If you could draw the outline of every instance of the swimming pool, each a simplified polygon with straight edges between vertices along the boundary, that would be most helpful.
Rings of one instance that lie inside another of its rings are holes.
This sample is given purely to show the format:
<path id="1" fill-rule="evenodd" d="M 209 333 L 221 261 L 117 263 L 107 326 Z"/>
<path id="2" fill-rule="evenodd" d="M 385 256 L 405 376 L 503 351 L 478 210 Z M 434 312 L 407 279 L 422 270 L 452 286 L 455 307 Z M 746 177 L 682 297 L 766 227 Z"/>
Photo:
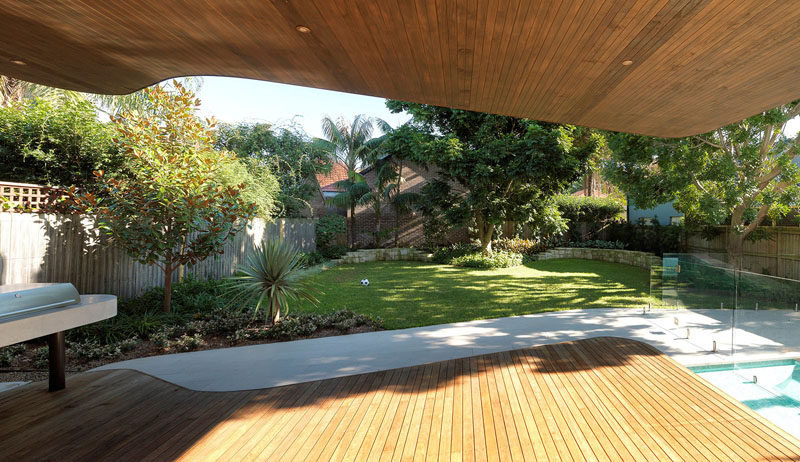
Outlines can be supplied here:
<path id="1" fill-rule="evenodd" d="M 800 439 L 800 362 L 792 359 L 753 362 L 743 363 L 688 367 L 695 373 L 749 407 L 789 433 Z"/>

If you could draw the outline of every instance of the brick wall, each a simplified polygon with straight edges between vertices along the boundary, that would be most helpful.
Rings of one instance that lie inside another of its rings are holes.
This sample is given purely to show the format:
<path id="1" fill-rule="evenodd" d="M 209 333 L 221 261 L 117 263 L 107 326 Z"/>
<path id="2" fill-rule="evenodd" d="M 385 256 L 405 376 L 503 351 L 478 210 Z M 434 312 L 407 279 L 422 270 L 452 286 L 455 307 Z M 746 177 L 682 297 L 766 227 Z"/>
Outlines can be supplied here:
<path id="1" fill-rule="evenodd" d="M 381 226 L 382 230 L 392 230 L 388 236 L 382 242 L 384 246 L 390 245 L 399 247 L 420 246 L 425 243 L 423 228 L 423 217 L 416 212 L 399 216 L 399 222 L 393 207 L 387 205 L 382 208 L 382 215 Z M 355 242 L 357 247 L 369 247 L 374 246 L 374 234 L 376 227 L 376 216 L 372 207 L 358 207 L 355 214 Z M 404 180 L 401 186 L 401 192 L 419 192 L 426 183 L 437 176 L 437 171 L 433 168 L 427 169 L 417 164 L 409 162 L 404 162 L 402 168 L 402 176 Z M 468 238 L 466 229 L 457 229 L 447 238 L 451 242 L 458 242 Z M 365 177 L 371 185 L 375 182 L 376 172 L 371 170 L 365 173 Z M 397 226 L 397 241 L 395 244 L 395 228 Z"/>

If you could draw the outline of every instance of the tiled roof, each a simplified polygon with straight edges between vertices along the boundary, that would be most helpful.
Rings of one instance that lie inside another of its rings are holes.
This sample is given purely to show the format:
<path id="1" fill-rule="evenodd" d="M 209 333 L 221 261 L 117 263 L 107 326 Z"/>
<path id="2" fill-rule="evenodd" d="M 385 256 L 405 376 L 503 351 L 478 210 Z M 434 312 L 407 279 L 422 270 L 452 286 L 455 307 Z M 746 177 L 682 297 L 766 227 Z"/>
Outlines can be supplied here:
<path id="1" fill-rule="evenodd" d="M 333 164 L 330 172 L 326 174 L 321 173 L 316 175 L 320 190 L 324 192 L 336 192 L 339 190 L 335 185 L 337 182 L 348 179 L 348 170 L 346 165 L 340 162 L 338 162 Z"/>

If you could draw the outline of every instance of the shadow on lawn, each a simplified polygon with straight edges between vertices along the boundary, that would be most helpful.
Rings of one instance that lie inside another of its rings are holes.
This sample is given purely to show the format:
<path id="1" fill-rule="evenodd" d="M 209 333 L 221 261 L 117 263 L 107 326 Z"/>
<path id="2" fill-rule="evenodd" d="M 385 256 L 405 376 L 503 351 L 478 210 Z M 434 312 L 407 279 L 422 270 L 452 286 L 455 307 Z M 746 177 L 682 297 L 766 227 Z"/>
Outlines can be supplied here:
<path id="1" fill-rule="evenodd" d="M 619 272 L 619 265 L 587 261 L 580 271 L 576 271 L 574 262 L 569 266 L 539 262 L 529 267 L 537 270 L 529 275 L 511 270 L 487 271 L 405 262 L 381 262 L 336 268 L 332 273 L 324 274 L 318 281 L 329 294 L 321 299 L 323 308 L 342 305 L 357 311 L 366 312 L 362 300 L 368 300 L 367 306 L 372 310 L 379 303 L 379 309 L 368 313 L 383 316 L 389 328 L 410 327 L 433 324 L 577 308 L 612 307 L 629 307 L 650 295 L 646 280 L 632 268 Z M 368 288 L 361 287 L 358 282 L 365 277 L 372 282 Z"/>

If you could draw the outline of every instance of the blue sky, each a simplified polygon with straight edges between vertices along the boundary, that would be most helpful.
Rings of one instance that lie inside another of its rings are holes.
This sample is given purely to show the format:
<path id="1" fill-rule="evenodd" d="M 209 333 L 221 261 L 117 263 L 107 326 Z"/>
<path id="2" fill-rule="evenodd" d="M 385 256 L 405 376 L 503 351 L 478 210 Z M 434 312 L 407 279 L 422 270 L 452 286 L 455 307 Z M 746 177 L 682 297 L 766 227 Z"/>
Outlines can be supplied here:
<path id="1" fill-rule="evenodd" d="M 392 114 L 385 107 L 383 98 L 379 98 L 254 80 L 223 77 L 204 77 L 202 87 L 199 93 L 201 100 L 201 114 L 205 117 L 213 116 L 220 121 L 233 123 L 242 121 L 251 122 L 264 122 L 281 125 L 294 119 L 311 136 L 322 137 L 320 120 L 327 115 L 336 118 L 343 115 L 348 121 L 358 114 L 380 117 L 396 127 L 407 121 L 410 117 L 405 114 Z M 800 128 L 800 117 L 789 122 L 786 132 L 787 136 L 795 136 Z"/>
<path id="2" fill-rule="evenodd" d="M 348 121 L 358 114 L 380 117 L 396 127 L 407 121 L 410 116 L 403 114 L 392 114 L 386 108 L 384 103 L 385 99 L 317 89 L 253 80 L 222 77 L 204 77 L 199 96 L 201 100 L 200 114 L 205 117 L 214 116 L 217 120 L 227 122 L 266 122 L 279 125 L 294 120 L 303 127 L 310 136 L 321 137 L 321 119 L 326 115 L 336 118 L 343 115 Z"/>

